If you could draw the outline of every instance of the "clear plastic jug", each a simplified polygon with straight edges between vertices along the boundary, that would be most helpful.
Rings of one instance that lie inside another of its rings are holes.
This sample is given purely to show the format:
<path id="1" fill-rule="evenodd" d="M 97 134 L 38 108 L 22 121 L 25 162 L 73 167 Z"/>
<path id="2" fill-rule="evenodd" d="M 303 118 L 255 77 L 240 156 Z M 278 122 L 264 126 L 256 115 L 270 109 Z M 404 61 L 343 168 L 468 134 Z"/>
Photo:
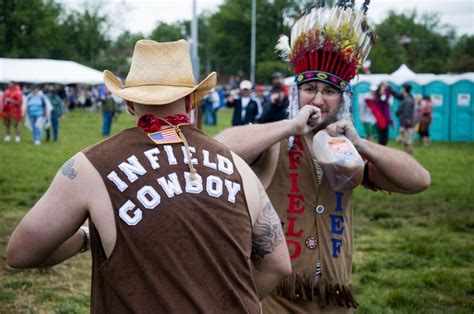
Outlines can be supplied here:
<path id="1" fill-rule="evenodd" d="M 364 170 L 364 162 L 356 149 L 350 140 L 344 136 L 333 137 L 328 134 L 326 130 L 320 130 L 313 138 L 313 142 L 312 147 L 314 155 L 323 171 L 325 176 L 334 190 L 338 191 L 346 189 L 351 189 L 362 183 Z"/>

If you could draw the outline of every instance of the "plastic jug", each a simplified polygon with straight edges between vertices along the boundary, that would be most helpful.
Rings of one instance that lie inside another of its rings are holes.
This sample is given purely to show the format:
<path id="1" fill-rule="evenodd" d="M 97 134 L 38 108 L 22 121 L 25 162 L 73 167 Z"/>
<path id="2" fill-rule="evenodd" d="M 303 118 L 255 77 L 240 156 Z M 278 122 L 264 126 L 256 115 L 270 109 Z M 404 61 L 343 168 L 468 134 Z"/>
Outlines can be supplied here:
<path id="1" fill-rule="evenodd" d="M 314 155 L 323 171 L 332 188 L 337 191 L 347 189 L 352 189 L 361 183 L 363 179 L 364 167 L 364 162 L 356 149 L 350 140 L 344 136 L 333 137 L 328 134 L 326 130 L 320 130 L 313 138 L 313 142 L 312 147 Z"/>

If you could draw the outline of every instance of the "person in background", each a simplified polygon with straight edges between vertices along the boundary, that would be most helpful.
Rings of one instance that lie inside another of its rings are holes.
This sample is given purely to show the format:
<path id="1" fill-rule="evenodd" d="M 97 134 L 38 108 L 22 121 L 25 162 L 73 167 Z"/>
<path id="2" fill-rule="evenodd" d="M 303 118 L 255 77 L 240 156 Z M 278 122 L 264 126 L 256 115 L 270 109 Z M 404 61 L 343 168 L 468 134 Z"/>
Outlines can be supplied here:
<path id="1" fill-rule="evenodd" d="M 283 73 L 279 72 L 275 72 L 272 77 L 272 87 L 270 93 L 269 101 L 266 102 L 263 109 L 263 113 L 258 120 L 259 123 L 262 123 L 278 121 L 287 118 L 288 114 L 288 87 L 284 83 L 284 77 Z"/>
<path id="2" fill-rule="evenodd" d="M 420 141 L 420 143 L 427 147 L 431 145 L 431 140 L 429 132 L 430 125 L 432 121 L 432 115 L 433 109 L 432 102 L 430 96 L 424 95 L 420 101 L 420 106 L 418 114 L 419 122 L 418 120 L 419 125 L 418 130 Z"/>
<path id="3" fill-rule="evenodd" d="M 110 135 L 111 131 L 112 124 L 116 109 L 116 103 L 110 92 L 111 91 L 106 90 L 105 95 L 105 97 L 102 97 L 102 136 L 106 137 Z"/>
<path id="4" fill-rule="evenodd" d="M 31 91 L 27 98 L 27 113 L 30 125 L 32 130 L 34 143 L 36 145 L 40 145 L 42 140 L 42 130 L 50 124 L 50 117 L 51 105 L 48 99 L 44 95 L 40 88 L 36 83 L 31 86 Z"/>
<path id="5" fill-rule="evenodd" d="M 258 105 L 257 101 L 251 97 L 252 83 L 247 80 L 243 80 L 240 84 L 240 98 L 236 98 L 231 94 L 228 96 L 226 106 L 234 108 L 232 122 L 233 126 L 243 125 L 256 122 L 257 117 L 259 112 Z"/>
<path id="6" fill-rule="evenodd" d="M 269 96 L 267 91 L 265 85 L 257 84 L 255 86 L 255 98 L 262 104 L 262 108 L 264 108 L 267 101 L 268 96 Z"/>
<path id="7" fill-rule="evenodd" d="M 12 81 L 10 81 L 7 88 L 3 94 L 1 98 L 0 116 L 3 120 L 5 127 L 5 133 L 4 142 L 11 142 L 11 132 L 10 130 L 13 125 L 15 133 L 15 142 L 21 142 L 21 136 L 20 132 L 21 128 L 21 122 L 23 118 L 23 94 L 20 88 L 17 84 Z"/>
<path id="8" fill-rule="evenodd" d="M 115 95 L 112 94 L 112 98 L 114 99 L 116 105 L 115 106 L 114 122 L 118 122 L 119 118 L 119 117 L 125 109 L 125 104 L 123 100 L 119 97 Z"/>
<path id="9" fill-rule="evenodd" d="M 413 154 L 413 136 L 415 124 L 415 103 L 414 98 L 411 92 L 412 87 L 408 84 L 403 84 L 401 93 L 395 92 L 397 91 L 392 91 L 393 96 L 400 101 L 400 103 L 396 114 L 399 119 L 400 125 L 400 137 L 401 141 L 405 147 L 405 151 L 410 154 Z"/>
<path id="10" fill-rule="evenodd" d="M 387 82 L 383 81 L 379 85 L 376 91 L 375 106 L 383 119 L 377 119 L 377 125 L 378 143 L 385 146 L 388 142 L 389 130 L 389 126 L 395 126 L 391 116 L 390 107 L 390 99 L 392 95 L 392 89 Z"/>
<path id="11" fill-rule="evenodd" d="M 281 223 L 260 182 L 244 161 L 220 143 L 210 138 L 190 123 L 188 114 L 216 83 L 216 73 L 212 72 L 198 84 L 194 83 L 189 47 L 185 40 L 159 43 L 151 40 L 140 40 L 136 44 L 125 86 L 109 70 L 103 73 L 108 90 L 126 100 L 127 108 L 136 118 L 137 127 L 129 128 L 74 155 L 58 172 L 48 190 L 19 223 L 9 240 L 6 251 L 6 263 L 15 268 L 44 267 L 54 265 L 90 248 L 92 255 L 92 274 L 91 313 L 261 313 L 260 302 L 291 269 L 290 262 Z M 89 218 L 89 229 L 82 225 Z"/>
<path id="12" fill-rule="evenodd" d="M 70 111 L 74 110 L 77 107 L 78 103 L 78 97 L 77 86 L 75 85 L 68 85 L 66 95 L 67 93 L 67 110 Z"/>
<path id="13" fill-rule="evenodd" d="M 204 124 L 207 125 L 213 126 L 217 124 L 217 110 L 219 109 L 220 103 L 220 97 L 218 93 L 215 89 L 216 88 L 212 88 L 209 93 L 205 96 L 202 102 L 201 109 L 202 107 L 201 112 L 203 113 L 204 119 Z"/>
<path id="14" fill-rule="evenodd" d="M 52 109 L 50 113 L 50 120 L 51 122 L 48 128 L 45 129 L 46 133 L 46 141 L 50 141 L 51 135 L 51 129 L 52 127 L 53 139 L 54 143 L 58 143 L 59 120 L 63 118 L 64 112 L 64 107 L 63 103 L 56 90 L 52 85 L 48 90 L 46 95 L 48 98 L 52 106 Z"/>

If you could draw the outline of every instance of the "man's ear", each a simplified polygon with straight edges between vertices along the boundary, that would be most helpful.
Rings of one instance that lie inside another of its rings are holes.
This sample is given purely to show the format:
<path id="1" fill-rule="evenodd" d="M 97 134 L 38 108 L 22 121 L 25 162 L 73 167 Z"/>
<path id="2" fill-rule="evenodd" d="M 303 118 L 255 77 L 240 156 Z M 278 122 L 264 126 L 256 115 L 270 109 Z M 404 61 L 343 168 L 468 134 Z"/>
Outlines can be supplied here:
<path id="1" fill-rule="evenodd" d="M 127 106 L 127 110 L 131 115 L 135 116 L 135 114 L 134 103 L 127 100 L 125 100 L 125 102 Z"/>
<path id="2" fill-rule="evenodd" d="M 192 112 L 190 111 L 193 109 L 193 105 L 191 95 L 187 95 L 185 98 L 185 105 L 186 113 Z"/>

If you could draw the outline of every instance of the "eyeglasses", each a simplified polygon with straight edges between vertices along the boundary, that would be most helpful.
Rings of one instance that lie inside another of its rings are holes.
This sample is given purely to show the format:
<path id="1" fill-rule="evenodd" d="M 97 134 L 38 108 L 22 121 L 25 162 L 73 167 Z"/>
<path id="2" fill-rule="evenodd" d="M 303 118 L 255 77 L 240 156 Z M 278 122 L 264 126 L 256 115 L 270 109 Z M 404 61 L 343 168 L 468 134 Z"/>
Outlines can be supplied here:
<path id="1" fill-rule="evenodd" d="M 340 93 L 341 92 L 337 90 L 332 88 L 328 88 L 318 89 L 314 86 L 309 85 L 307 86 L 303 86 L 299 88 L 300 93 L 301 91 L 301 96 L 312 99 L 316 96 L 318 92 L 321 92 L 323 98 L 329 100 L 333 100 L 339 97 Z"/>

